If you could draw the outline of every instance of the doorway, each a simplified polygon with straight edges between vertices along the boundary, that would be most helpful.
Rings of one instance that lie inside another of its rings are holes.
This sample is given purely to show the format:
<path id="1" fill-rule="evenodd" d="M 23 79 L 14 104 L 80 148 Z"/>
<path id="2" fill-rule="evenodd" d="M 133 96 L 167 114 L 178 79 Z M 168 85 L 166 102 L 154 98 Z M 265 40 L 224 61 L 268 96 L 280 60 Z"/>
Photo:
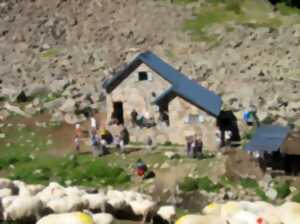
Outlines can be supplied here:
<path id="1" fill-rule="evenodd" d="M 120 101 L 116 102 L 114 102 L 113 105 L 112 119 L 117 121 L 117 124 L 124 124 L 123 106 L 123 103 Z"/>
<path id="2" fill-rule="evenodd" d="M 170 125 L 169 112 L 169 108 L 167 103 L 164 103 L 160 105 L 159 108 L 159 114 L 160 114 L 159 118 L 160 122 L 162 122 L 166 124 L 168 126 Z"/>

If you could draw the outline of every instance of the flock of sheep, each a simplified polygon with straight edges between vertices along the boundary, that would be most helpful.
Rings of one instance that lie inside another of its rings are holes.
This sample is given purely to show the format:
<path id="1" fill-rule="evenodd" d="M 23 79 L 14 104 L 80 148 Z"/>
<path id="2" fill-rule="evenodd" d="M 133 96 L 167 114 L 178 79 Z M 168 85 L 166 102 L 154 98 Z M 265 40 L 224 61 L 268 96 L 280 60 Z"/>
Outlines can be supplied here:
<path id="1" fill-rule="evenodd" d="M 21 223 L 56 224 L 110 224 L 114 222 L 114 218 L 125 218 L 144 222 L 148 219 L 151 219 L 153 224 L 172 224 L 176 217 L 175 206 L 159 206 L 151 197 L 143 194 L 131 191 L 105 190 L 94 190 L 93 192 L 76 187 L 64 187 L 55 182 L 51 183 L 47 186 L 37 185 L 29 185 L 20 181 L 14 181 L 2 178 L 0 181 L 0 220 L 11 221 L 17 221 Z M 242 201 L 236 202 L 230 201 L 223 204 L 212 203 L 203 209 L 202 214 L 185 215 L 177 220 L 175 224 L 300 224 L 300 204 L 292 202 L 287 202 L 279 206 L 275 206 L 266 202 L 254 202 Z"/>
<path id="2" fill-rule="evenodd" d="M 159 207 L 157 203 L 152 200 L 150 196 L 131 191 L 127 191 L 107 190 L 108 191 L 97 190 L 93 192 L 76 187 L 64 187 L 57 183 L 53 182 L 47 186 L 37 185 L 28 185 L 24 182 L 11 180 L 2 178 L 0 181 L 0 198 L 1 202 L 0 215 L 0 220 L 11 221 L 17 221 L 21 223 L 54 224 L 109 224 L 113 222 L 115 217 L 128 217 L 145 222 L 147 218 L 152 218 L 152 220 L 160 220 L 159 223 L 165 222 L 170 223 L 175 214 L 175 208 L 172 206 L 165 206 Z"/>
<path id="3" fill-rule="evenodd" d="M 239 201 L 240 202 L 229 201 L 228 203 L 222 204 L 213 203 L 204 208 L 202 212 L 204 215 L 188 215 L 184 216 L 177 220 L 176 224 L 300 224 L 300 204 L 292 202 L 287 202 L 280 206 L 275 206 L 266 202 L 261 201 L 257 202 Z"/>

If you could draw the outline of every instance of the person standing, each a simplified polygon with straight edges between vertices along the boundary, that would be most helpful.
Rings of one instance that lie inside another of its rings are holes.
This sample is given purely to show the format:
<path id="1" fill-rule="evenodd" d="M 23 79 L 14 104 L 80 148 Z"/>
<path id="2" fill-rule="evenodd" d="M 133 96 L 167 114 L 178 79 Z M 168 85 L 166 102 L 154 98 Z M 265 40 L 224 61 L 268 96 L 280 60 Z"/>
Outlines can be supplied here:
<path id="1" fill-rule="evenodd" d="M 132 127 L 135 127 L 137 124 L 137 120 L 138 114 L 136 110 L 134 108 L 133 111 L 131 113 L 131 119 Z"/>
<path id="2" fill-rule="evenodd" d="M 77 135 L 75 135 L 74 142 L 75 146 L 75 150 L 76 152 L 80 152 L 80 137 Z"/>
<path id="3" fill-rule="evenodd" d="M 192 153 L 192 149 L 193 137 L 191 136 L 187 136 L 186 139 L 186 148 L 187 156 L 190 157 L 191 157 Z"/>
<path id="4" fill-rule="evenodd" d="M 203 153 L 203 142 L 201 136 L 202 135 L 197 135 L 195 139 L 195 145 L 194 154 L 194 158 L 196 158 L 200 159 L 202 157 Z"/>
<path id="5" fill-rule="evenodd" d="M 96 135 L 97 127 L 97 123 L 95 118 L 93 114 L 90 119 L 90 126 L 92 135 Z"/>

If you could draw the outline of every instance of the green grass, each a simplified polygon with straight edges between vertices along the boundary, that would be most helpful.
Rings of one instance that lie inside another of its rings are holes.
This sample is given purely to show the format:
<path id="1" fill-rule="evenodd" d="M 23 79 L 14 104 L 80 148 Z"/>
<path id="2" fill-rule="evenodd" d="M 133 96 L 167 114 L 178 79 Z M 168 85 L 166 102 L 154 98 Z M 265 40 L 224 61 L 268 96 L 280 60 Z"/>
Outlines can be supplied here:
<path id="1" fill-rule="evenodd" d="M 300 203 L 300 192 L 297 192 L 297 193 L 293 195 L 292 200 L 294 202 Z"/>
<path id="2" fill-rule="evenodd" d="M 222 187 L 222 185 L 218 183 L 217 184 L 213 183 L 206 175 L 206 177 L 196 178 L 192 178 L 186 177 L 182 182 L 180 185 L 180 189 L 185 192 L 188 192 L 198 190 L 203 190 L 207 192 L 219 192 L 219 191 Z"/>
<path id="3" fill-rule="evenodd" d="M 69 182 L 76 185 L 89 186 L 126 186 L 130 181 L 131 177 L 124 168 L 118 165 L 110 165 L 110 162 L 115 160 L 94 159 L 91 154 L 78 156 L 70 154 L 64 157 L 51 155 L 48 152 L 53 148 L 60 147 L 60 143 L 50 138 L 48 133 L 56 130 L 61 127 L 49 127 L 45 128 L 37 127 L 35 129 L 26 127 L 18 128 L 14 125 L 11 127 L 4 127 L 3 130 L 7 135 L 5 139 L 0 140 L 1 149 L 0 153 L 0 170 L 4 176 L 34 184 L 46 184 L 51 180 L 56 181 L 62 184 Z M 49 139 L 53 140 L 53 145 L 45 144 Z"/>
<path id="4" fill-rule="evenodd" d="M 297 14 L 300 15 L 300 9 L 292 7 L 287 6 L 285 3 L 278 3 L 276 6 L 276 8 L 281 14 L 286 16 L 293 15 Z"/>
<path id="5" fill-rule="evenodd" d="M 259 188 L 259 186 L 256 180 L 248 178 L 243 178 L 240 180 L 240 184 L 243 188 L 248 189 L 255 189 Z"/>
<path id="6" fill-rule="evenodd" d="M 260 0 L 206 0 L 210 3 L 208 6 L 200 8 L 198 12 L 194 12 L 195 18 L 186 21 L 184 25 L 184 30 L 190 31 L 194 40 L 215 43 L 219 43 L 216 41 L 217 37 L 207 32 L 207 29 L 215 24 L 221 24 L 226 27 L 229 22 L 233 22 L 235 23 L 253 27 L 269 27 L 275 29 L 277 28 L 287 21 L 285 18 L 288 15 L 300 15 L 300 10 L 295 8 L 288 7 L 282 3 L 279 4 L 275 7 L 278 9 L 279 15 L 271 16 L 273 12 L 274 8 L 269 2 Z M 295 20 L 294 23 L 298 23 Z"/>
<path id="7" fill-rule="evenodd" d="M 41 57 L 46 59 L 50 59 L 58 56 L 60 51 L 60 50 L 55 48 L 51 48 L 41 53 Z"/>
<path id="8" fill-rule="evenodd" d="M 290 188 L 290 184 L 287 182 L 282 182 L 280 183 L 275 183 L 274 188 L 277 191 L 278 195 L 277 197 L 281 199 L 284 199 L 285 198 L 291 193 Z"/>

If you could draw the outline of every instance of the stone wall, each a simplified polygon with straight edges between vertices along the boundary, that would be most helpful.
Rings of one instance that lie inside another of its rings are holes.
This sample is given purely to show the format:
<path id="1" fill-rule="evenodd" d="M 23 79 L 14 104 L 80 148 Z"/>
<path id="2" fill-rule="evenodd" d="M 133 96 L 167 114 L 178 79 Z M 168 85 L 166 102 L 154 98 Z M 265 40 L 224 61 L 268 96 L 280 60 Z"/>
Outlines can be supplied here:
<path id="1" fill-rule="evenodd" d="M 215 119 L 199 109 L 179 97 L 170 102 L 169 108 L 170 126 L 168 127 L 160 123 L 154 128 L 143 130 L 142 135 L 139 128 L 130 128 L 130 114 L 133 109 L 136 109 L 138 113 L 145 115 L 147 113 L 158 121 L 159 114 L 155 106 L 150 103 L 153 99 L 152 94 L 153 91 L 158 96 L 168 88 L 170 87 L 170 84 L 145 65 L 141 65 L 138 69 L 120 84 L 112 93 L 107 95 L 107 121 L 110 120 L 113 109 L 113 102 L 122 101 L 123 103 L 124 117 L 125 124 L 129 129 L 132 141 L 144 142 L 147 136 L 151 136 L 156 142 L 163 143 L 167 141 L 180 144 L 185 144 L 185 138 L 187 135 L 198 134 L 202 135 L 203 140 L 206 149 L 216 149 L 216 139 L 215 134 L 216 130 L 215 125 Z M 141 70 L 147 72 L 152 76 L 151 80 L 145 81 L 138 81 L 138 74 Z M 191 124 L 186 122 L 189 115 L 201 115 L 202 121 Z"/>
<path id="2" fill-rule="evenodd" d="M 158 96 L 168 88 L 170 87 L 170 84 L 145 65 L 142 65 L 119 85 L 112 93 L 107 95 L 107 111 L 108 121 L 110 120 L 113 109 L 113 102 L 121 101 L 123 102 L 124 118 L 126 124 L 130 124 L 130 113 L 134 108 L 140 114 L 144 114 L 144 117 L 147 112 L 149 116 L 153 116 L 157 119 L 158 114 L 155 107 L 150 103 L 154 99 L 151 94 L 154 93 Z M 138 74 L 141 70 L 149 73 L 151 77 L 151 80 L 143 81 L 138 81 Z"/>
<path id="3" fill-rule="evenodd" d="M 217 146 L 218 142 L 216 140 L 216 133 L 217 129 L 215 125 L 215 118 L 209 115 L 205 112 L 187 102 L 181 98 L 177 97 L 172 101 L 169 106 L 170 124 L 170 128 L 171 130 L 169 136 L 172 142 L 181 143 L 185 143 L 185 137 L 190 135 L 201 134 L 204 145 L 207 150 L 215 150 Z M 194 116 L 194 122 L 189 121 L 189 116 Z M 195 122 L 198 115 L 199 121 Z"/>

